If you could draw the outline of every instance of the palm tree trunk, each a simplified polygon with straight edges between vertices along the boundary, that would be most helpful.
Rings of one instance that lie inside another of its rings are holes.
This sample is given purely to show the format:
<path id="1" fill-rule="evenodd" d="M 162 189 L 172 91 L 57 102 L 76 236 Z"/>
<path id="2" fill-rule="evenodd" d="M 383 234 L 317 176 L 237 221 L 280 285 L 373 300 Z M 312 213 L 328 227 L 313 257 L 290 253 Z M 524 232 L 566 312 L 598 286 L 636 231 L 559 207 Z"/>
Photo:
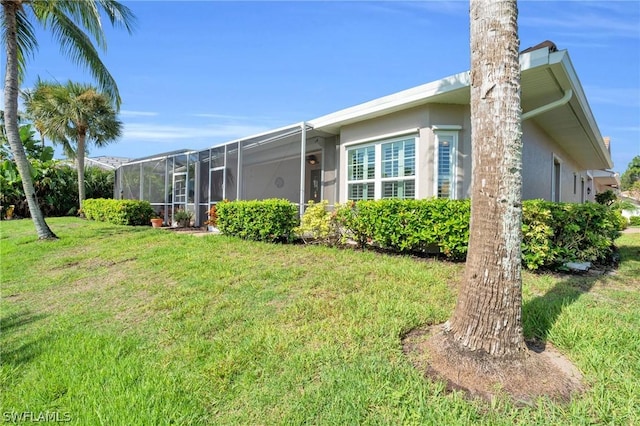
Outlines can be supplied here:
<path id="1" fill-rule="evenodd" d="M 19 88 L 18 79 L 16 12 L 20 2 L 3 1 L 2 5 L 4 14 L 6 43 L 7 63 L 4 92 L 5 97 L 4 101 L 6 134 L 20 175 L 31 216 L 36 228 L 38 239 L 53 239 L 57 238 L 45 221 L 37 200 L 29 165 L 19 133 L 18 120 L 18 92 Z"/>
<path id="2" fill-rule="evenodd" d="M 454 313 L 448 324 L 452 337 L 466 350 L 485 352 L 494 357 L 515 358 L 525 356 L 526 351 L 521 322 L 521 217 L 522 213 L 521 194 L 521 154 L 522 148 L 521 133 L 519 43 L 517 32 L 517 0 L 471 0 L 471 90 L 472 178 L 470 239 L 464 278 Z"/>
<path id="3" fill-rule="evenodd" d="M 76 156 L 77 168 L 78 180 L 79 208 L 81 211 L 83 202 L 85 198 L 85 176 L 84 172 L 85 160 L 85 149 L 86 133 L 81 131 L 78 136 Z"/>

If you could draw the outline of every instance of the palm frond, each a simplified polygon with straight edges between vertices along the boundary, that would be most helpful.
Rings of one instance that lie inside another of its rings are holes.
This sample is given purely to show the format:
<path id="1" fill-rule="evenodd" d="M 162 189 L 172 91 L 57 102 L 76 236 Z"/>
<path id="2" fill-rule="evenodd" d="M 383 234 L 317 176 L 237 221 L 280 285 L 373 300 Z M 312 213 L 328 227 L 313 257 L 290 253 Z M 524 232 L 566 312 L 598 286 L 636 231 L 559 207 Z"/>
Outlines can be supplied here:
<path id="1" fill-rule="evenodd" d="M 101 60 L 98 53 L 89 37 L 67 16 L 59 9 L 55 9 L 47 14 L 47 18 L 45 26 L 49 27 L 53 34 L 60 44 L 62 52 L 68 56 L 75 63 L 86 68 L 93 76 L 96 80 L 101 90 L 108 96 L 118 110 L 121 103 L 121 99 L 117 85 L 115 80 Z"/>
<path id="2" fill-rule="evenodd" d="M 112 25 L 126 29 L 131 34 L 135 28 L 136 18 L 132 11 L 126 6 L 114 0 L 98 0 L 98 1 L 109 18 Z"/>
<path id="3" fill-rule="evenodd" d="M 33 55 L 33 53 L 37 50 L 38 44 L 35 36 L 34 29 L 28 18 L 24 9 L 18 8 L 16 11 L 16 30 L 17 52 L 18 76 L 20 82 L 25 74 L 27 58 Z M 3 46 L 6 44 L 6 27 L 4 19 L 2 21 L 2 30 L 1 34 Z"/>

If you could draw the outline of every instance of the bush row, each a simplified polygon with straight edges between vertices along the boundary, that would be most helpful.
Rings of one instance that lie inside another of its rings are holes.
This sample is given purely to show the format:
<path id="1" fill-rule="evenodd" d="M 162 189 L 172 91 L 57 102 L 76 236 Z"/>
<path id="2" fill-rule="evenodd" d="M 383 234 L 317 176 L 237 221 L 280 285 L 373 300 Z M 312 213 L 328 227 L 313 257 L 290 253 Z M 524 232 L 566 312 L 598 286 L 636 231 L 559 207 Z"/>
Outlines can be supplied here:
<path id="1" fill-rule="evenodd" d="M 467 254 L 469 236 L 470 200 L 429 199 L 425 200 L 389 200 L 347 202 L 330 211 L 327 202 L 309 204 L 298 227 L 296 206 L 285 200 L 245 201 L 224 202 L 217 205 L 219 228 L 223 233 L 260 241 L 290 241 L 296 236 L 309 243 L 332 244 L 354 240 L 361 248 L 376 247 L 400 253 L 438 253 L 452 260 L 463 260 Z M 609 262 L 614 250 L 613 242 L 620 234 L 623 224 L 620 212 L 607 206 L 594 203 L 554 203 L 541 200 L 528 200 L 523 203 L 522 244 L 522 263 L 527 269 L 558 268 L 567 262 L 586 261 L 598 263 Z"/>
<path id="2" fill-rule="evenodd" d="M 298 231 L 308 238 L 315 237 L 324 242 L 352 239 L 362 247 L 376 246 L 400 253 L 439 253 L 450 259 L 461 260 L 466 257 L 469 236 L 470 202 L 466 200 L 431 199 L 427 200 L 384 200 L 351 202 L 337 207 L 333 213 L 326 211 L 326 204 L 311 205 L 305 213 Z M 614 248 L 613 244 L 623 226 L 620 211 L 598 204 L 555 203 L 539 200 L 528 200 L 523 203 L 522 244 L 522 262 L 527 269 L 558 268 L 567 262 L 584 261 L 604 263 L 610 261 Z M 341 235 L 330 235 L 337 232 Z"/>
<path id="3" fill-rule="evenodd" d="M 293 229 L 299 224 L 297 207 L 287 200 L 279 199 L 269 199 L 260 201 L 245 201 L 221 202 L 216 205 L 217 221 L 217 226 L 222 233 L 250 240 L 274 242 L 290 242 L 294 237 Z"/>
<path id="4" fill-rule="evenodd" d="M 87 219 L 95 220 L 120 225 L 150 225 L 150 220 L 155 214 L 153 209 L 148 201 L 128 200 L 121 200 L 98 198 L 100 199 L 86 199 L 83 203 L 83 213 Z"/>
<path id="5" fill-rule="evenodd" d="M 469 234 L 470 202 L 466 200 L 435 199 L 427 200 L 412 200 L 384 199 L 386 200 L 350 202 L 337 207 L 335 217 L 345 236 L 353 239 L 362 247 L 369 243 L 400 253 L 441 253 L 452 259 L 465 259 Z"/>

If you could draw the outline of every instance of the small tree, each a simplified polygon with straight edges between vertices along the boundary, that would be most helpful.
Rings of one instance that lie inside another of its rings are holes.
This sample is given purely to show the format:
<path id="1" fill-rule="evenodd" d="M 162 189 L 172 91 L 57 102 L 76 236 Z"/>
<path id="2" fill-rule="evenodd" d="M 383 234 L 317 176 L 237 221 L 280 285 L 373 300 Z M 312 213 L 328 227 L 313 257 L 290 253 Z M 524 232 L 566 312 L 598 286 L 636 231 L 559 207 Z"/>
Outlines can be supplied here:
<path id="1" fill-rule="evenodd" d="M 82 84 L 69 81 L 64 85 L 57 83 L 39 81 L 34 91 L 25 98 L 28 113 L 40 124 L 45 134 L 55 143 L 61 144 L 67 156 L 76 160 L 78 179 L 79 208 L 82 208 L 82 203 L 85 198 L 84 167 L 86 149 L 87 145 L 92 143 L 97 146 L 104 146 L 121 136 L 122 124 L 117 118 L 117 114 L 108 97 L 90 85 Z"/>
<path id="2" fill-rule="evenodd" d="M 640 182 L 640 156 L 635 156 L 629 164 L 626 170 L 621 177 L 621 189 L 626 191 L 631 190 L 635 182 Z"/>

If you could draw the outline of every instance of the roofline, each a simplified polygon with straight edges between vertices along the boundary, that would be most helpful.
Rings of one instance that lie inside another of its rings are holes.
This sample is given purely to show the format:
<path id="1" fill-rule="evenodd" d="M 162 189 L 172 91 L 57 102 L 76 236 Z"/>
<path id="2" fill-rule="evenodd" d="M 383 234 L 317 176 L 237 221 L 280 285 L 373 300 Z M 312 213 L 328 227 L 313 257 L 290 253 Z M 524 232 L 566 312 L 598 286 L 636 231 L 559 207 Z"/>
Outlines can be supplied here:
<path id="1" fill-rule="evenodd" d="M 86 156 L 85 157 L 85 162 L 86 164 L 87 160 L 90 162 L 96 163 L 102 166 L 112 170 L 115 170 L 117 167 L 91 158 Z"/>
<path id="2" fill-rule="evenodd" d="M 402 106 L 425 103 L 429 98 L 452 91 L 470 87 L 470 71 L 465 71 L 428 83 L 398 92 L 319 117 L 309 121 L 315 129 L 322 130 L 326 127 L 338 126 L 343 122 L 367 115 L 383 113 L 388 110 Z M 522 71 L 548 64 L 549 48 L 542 48 L 537 50 L 521 54 L 519 59 Z"/>
<path id="3" fill-rule="evenodd" d="M 470 74 L 468 71 L 446 77 L 442 79 L 398 92 L 322 116 L 309 121 L 313 127 L 319 130 L 333 126 L 338 126 L 342 123 L 363 116 L 374 114 L 379 114 L 391 109 L 412 104 L 419 104 L 436 95 L 467 87 L 470 83 Z"/>
<path id="4" fill-rule="evenodd" d="M 443 78 L 439 80 L 398 92 L 322 116 L 308 121 L 315 129 L 335 134 L 340 132 L 332 129 L 341 126 L 357 118 L 374 117 L 402 108 L 403 109 L 427 103 L 429 99 L 435 96 L 470 86 L 470 72 L 466 71 Z M 552 66 L 558 64 L 565 73 L 571 87 L 564 87 L 565 93 L 571 89 L 573 94 L 586 118 L 587 122 L 582 124 L 590 135 L 589 141 L 600 155 L 600 159 L 607 164 L 607 168 L 612 168 L 613 164 L 609 152 L 605 146 L 603 139 L 576 72 L 571 61 L 567 50 L 552 51 L 547 47 L 520 54 L 519 60 L 521 72 L 547 65 L 555 74 L 559 71 Z"/>
<path id="5" fill-rule="evenodd" d="M 171 157 L 175 157 L 175 156 L 192 154 L 200 152 L 204 150 L 182 149 L 181 150 L 177 150 L 144 157 L 137 158 L 130 161 L 119 166 L 118 168 L 126 165 L 130 165 L 149 161 L 166 159 Z"/>
<path id="6" fill-rule="evenodd" d="M 561 65 L 571 85 L 574 93 L 574 97 L 578 102 L 581 109 L 588 123 L 582 123 L 587 129 L 589 134 L 594 136 L 589 141 L 600 155 L 601 159 L 607 164 L 607 168 L 612 168 L 613 164 L 610 153 L 604 143 L 604 140 L 589 104 L 581 83 L 571 61 L 567 50 L 562 50 L 548 54 L 548 64 L 553 65 L 557 64 Z M 555 71 L 552 66 L 552 70 L 555 74 Z"/>
<path id="7" fill-rule="evenodd" d="M 277 133 L 282 132 L 289 130 L 293 130 L 297 128 L 302 128 L 303 125 L 313 128 L 308 122 L 302 121 L 289 125 L 259 133 L 240 138 L 210 146 L 208 149 L 215 148 L 236 143 L 247 141 L 253 139 L 260 138 Z"/>

